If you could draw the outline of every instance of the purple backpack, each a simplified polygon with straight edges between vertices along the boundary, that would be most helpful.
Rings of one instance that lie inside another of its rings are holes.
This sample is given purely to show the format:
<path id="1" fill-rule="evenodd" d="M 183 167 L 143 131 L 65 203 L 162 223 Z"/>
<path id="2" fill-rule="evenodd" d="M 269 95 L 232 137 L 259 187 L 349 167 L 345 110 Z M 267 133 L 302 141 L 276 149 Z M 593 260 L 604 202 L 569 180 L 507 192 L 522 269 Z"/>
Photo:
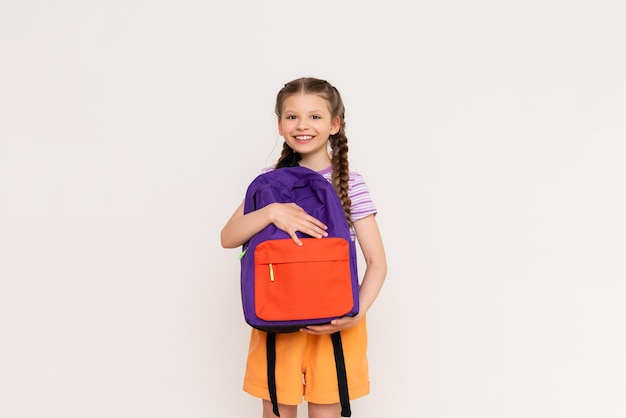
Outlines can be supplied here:
<path id="1" fill-rule="evenodd" d="M 287 233 L 271 224 L 253 236 L 242 248 L 241 263 L 241 294 L 245 320 L 250 326 L 268 332 L 267 344 L 268 362 L 268 384 L 275 414 L 279 416 L 277 403 L 274 371 L 275 365 L 275 334 L 294 332 L 308 325 L 324 324 L 343 316 L 355 316 L 359 310 L 359 289 L 356 250 L 340 199 L 330 182 L 320 174 L 305 167 L 296 166 L 277 169 L 261 174 L 252 181 L 247 190 L 244 202 L 244 215 L 273 203 L 295 203 L 327 226 L 328 237 L 317 239 L 297 231 L 298 236 L 303 242 L 303 247 L 298 247 Z M 340 332 L 330 335 L 333 342 L 343 416 L 351 416 Z M 281 318 L 283 309 L 291 314 L 301 308 L 304 313 L 298 312 L 293 317 Z M 288 290 L 278 292 L 278 285 L 285 285 Z M 310 311 L 316 313 L 315 317 L 302 317 Z M 322 289 L 314 288 L 322 283 Z"/>

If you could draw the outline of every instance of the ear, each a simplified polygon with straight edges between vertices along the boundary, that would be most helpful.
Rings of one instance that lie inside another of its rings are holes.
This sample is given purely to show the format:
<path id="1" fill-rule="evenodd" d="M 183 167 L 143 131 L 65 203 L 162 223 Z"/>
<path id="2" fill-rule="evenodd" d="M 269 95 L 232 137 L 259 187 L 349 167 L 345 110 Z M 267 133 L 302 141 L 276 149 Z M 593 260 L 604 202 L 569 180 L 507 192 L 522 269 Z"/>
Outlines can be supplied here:
<path id="1" fill-rule="evenodd" d="M 336 116 L 336 117 L 332 119 L 331 126 L 331 135 L 334 135 L 338 133 L 340 129 L 341 125 L 341 121 L 339 116 Z"/>
<path id="2" fill-rule="evenodd" d="M 280 116 L 277 120 L 278 130 L 280 136 L 283 136 L 282 123 L 281 125 L 281 120 Z"/>

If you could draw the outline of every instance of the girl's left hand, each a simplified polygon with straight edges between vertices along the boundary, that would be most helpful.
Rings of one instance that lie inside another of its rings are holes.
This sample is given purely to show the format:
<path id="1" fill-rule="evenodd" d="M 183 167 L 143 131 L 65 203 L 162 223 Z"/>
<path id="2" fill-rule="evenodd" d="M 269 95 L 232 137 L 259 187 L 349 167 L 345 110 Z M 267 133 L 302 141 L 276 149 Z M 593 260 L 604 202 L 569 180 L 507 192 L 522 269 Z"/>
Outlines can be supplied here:
<path id="1" fill-rule="evenodd" d="M 305 328 L 300 329 L 300 331 L 306 333 L 314 335 L 318 335 L 329 334 L 349 328 L 357 324 L 361 319 L 361 315 L 357 315 L 354 317 L 350 317 L 346 316 L 333 320 L 329 324 L 319 325 L 312 325 Z"/>

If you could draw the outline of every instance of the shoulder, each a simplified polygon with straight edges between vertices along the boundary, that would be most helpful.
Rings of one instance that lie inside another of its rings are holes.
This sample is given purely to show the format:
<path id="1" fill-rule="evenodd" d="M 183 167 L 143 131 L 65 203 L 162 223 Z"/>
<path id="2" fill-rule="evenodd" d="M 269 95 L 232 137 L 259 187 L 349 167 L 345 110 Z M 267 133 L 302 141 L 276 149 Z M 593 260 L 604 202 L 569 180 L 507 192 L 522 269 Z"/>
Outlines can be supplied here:
<path id="1" fill-rule="evenodd" d="M 350 171 L 349 176 L 349 186 L 352 186 L 356 184 L 364 184 L 365 182 L 362 175 L 359 173 L 355 171 Z M 328 168 L 319 172 L 318 173 L 322 175 L 324 177 L 329 181 L 331 181 L 332 175 L 332 171 L 331 167 Z"/>
<path id="2" fill-rule="evenodd" d="M 362 175 L 358 172 L 354 171 L 350 171 L 348 185 L 348 189 L 351 200 L 361 195 L 369 195 L 369 191 L 366 183 Z M 329 182 L 333 181 L 331 179 L 332 174 L 330 169 L 320 172 Z"/>
<path id="3" fill-rule="evenodd" d="M 361 187 L 366 186 L 366 183 L 363 177 L 359 172 L 351 171 L 349 177 L 349 186 L 352 187 Z"/>
<path id="4" fill-rule="evenodd" d="M 368 216 L 377 213 L 377 209 L 374 203 L 367 185 L 362 175 L 357 172 L 350 172 L 349 187 L 349 196 L 352 202 L 351 211 L 351 216 L 353 223 Z"/>
<path id="5" fill-rule="evenodd" d="M 349 179 L 349 192 L 352 198 L 353 198 L 362 194 L 366 194 L 369 195 L 369 190 L 366 182 L 364 178 L 360 173 L 351 171 Z"/>

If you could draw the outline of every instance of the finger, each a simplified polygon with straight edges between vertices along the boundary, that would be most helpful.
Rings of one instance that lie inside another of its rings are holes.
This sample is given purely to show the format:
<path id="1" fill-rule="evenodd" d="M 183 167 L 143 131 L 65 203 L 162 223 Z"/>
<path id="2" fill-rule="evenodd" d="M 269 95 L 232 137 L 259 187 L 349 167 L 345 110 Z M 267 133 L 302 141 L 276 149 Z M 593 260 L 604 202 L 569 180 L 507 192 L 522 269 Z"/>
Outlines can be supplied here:
<path id="1" fill-rule="evenodd" d="M 326 237 L 328 236 L 328 232 L 326 231 L 327 227 L 325 225 L 324 228 L 318 229 L 319 235 L 321 237 Z"/>
<path id="2" fill-rule="evenodd" d="M 327 325 L 306 326 L 305 330 L 310 332 L 311 333 L 328 333 L 336 331 L 337 327 L 332 325 L 326 324 Z"/>
<path id="3" fill-rule="evenodd" d="M 328 233 L 324 231 L 319 229 L 320 228 L 309 227 L 306 232 L 309 236 L 317 238 L 322 238 L 328 236 Z"/>
<path id="4" fill-rule="evenodd" d="M 307 233 L 312 236 L 319 238 L 328 236 L 328 233 L 326 232 L 327 226 L 319 222 L 315 223 L 316 219 L 314 218 L 310 218 L 307 225 L 308 231 Z"/>
<path id="5" fill-rule="evenodd" d="M 300 330 L 301 332 L 312 335 L 318 335 L 329 334 L 335 331 L 320 331 L 307 328 L 304 328 Z"/>
<path id="6" fill-rule="evenodd" d="M 290 236 L 295 243 L 296 244 L 299 246 L 302 246 L 303 244 L 302 242 L 299 238 L 296 233 L 298 231 L 294 230 L 293 232 L 289 233 Z"/>
<path id="7" fill-rule="evenodd" d="M 306 221 L 301 221 L 303 222 L 299 222 L 295 225 L 294 232 L 299 231 L 306 235 L 310 237 L 319 238 L 324 237 L 328 235 L 325 231 Z M 293 237 L 292 233 L 289 235 Z"/>
<path id="8" fill-rule="evenodd" d="M 316 218 L 313 217 L 309 215 L 307 219 L 307 221 L 311 223 L 322 231 L 324 231 L 328 229 L 328 227 L 323 223 Z"/>

